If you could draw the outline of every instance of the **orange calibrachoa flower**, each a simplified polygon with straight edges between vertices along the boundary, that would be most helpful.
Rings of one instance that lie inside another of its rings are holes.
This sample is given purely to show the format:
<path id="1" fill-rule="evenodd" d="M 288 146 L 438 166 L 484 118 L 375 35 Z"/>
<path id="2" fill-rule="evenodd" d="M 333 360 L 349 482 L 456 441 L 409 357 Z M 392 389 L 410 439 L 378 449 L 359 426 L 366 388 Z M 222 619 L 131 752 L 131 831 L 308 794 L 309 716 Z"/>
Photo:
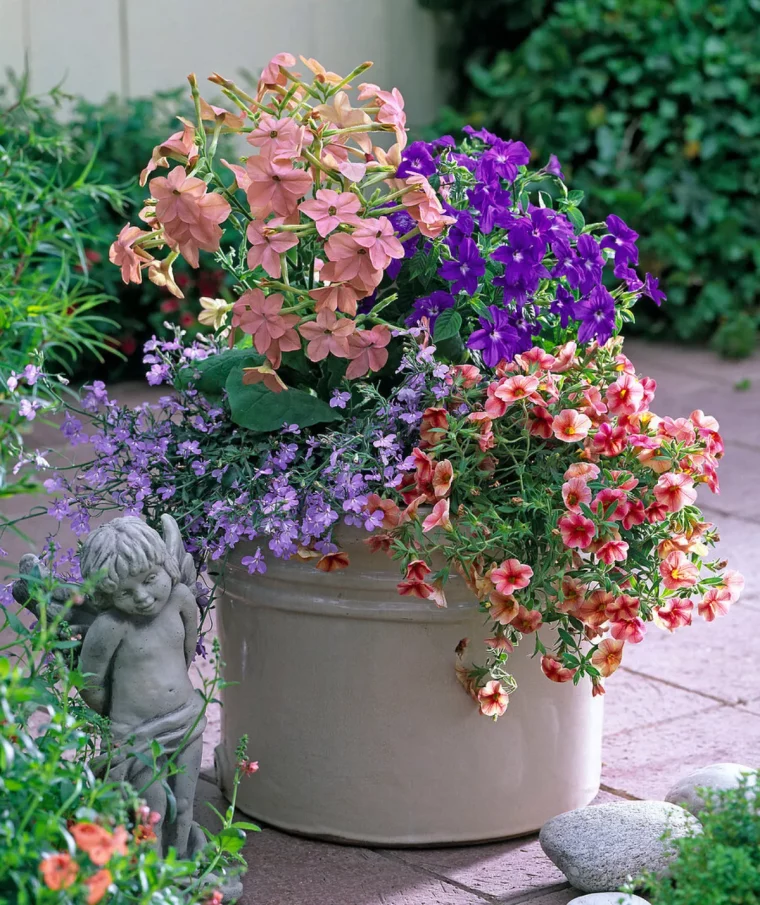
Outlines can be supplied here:
<path id="1" fill-rule="evenodd" d="M 39 865 L 46 886 L 52 890 L 59 890 L 68 888 L 75 883 L 80 868 L 68 853 L 55 853 L 44 857 Z"/>
<path id="2" fill-rule="evenodd" d="M 85 878 L 84 882 L 88 888 L 88 892 L 86 900 L 87 905 L 97 905 L 107 893 L 109 887 L 113 881 L 110 871 L 106 869 L 102 869 L 93 875 Z"/>

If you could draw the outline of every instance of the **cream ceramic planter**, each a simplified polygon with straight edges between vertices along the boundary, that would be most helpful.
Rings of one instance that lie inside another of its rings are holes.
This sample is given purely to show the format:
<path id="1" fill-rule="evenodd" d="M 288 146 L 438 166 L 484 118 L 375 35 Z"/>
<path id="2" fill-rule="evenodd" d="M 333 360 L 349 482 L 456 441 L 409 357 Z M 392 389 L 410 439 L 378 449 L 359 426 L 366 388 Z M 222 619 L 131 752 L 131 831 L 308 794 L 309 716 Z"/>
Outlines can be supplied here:
<path id="1" fill-rule="evenodd" d="M 602 698 L 593 699 L 589 688 L 549 682 L 542 674 L 528 638 L 510 662 L 519 686 L 505 715 L 495 723 L 481 715 L 454 677 L 455 647 L 466 636 L 477 657 L 484 653 L 484 618 L 461 584 L 442 611 L 429 601 L 398 597 L 395 586 L 399 579 L 397 564 L 381 554 L 370 554 L 357 537 L 342 546 L 351 557 L 350 569 L 324 575 L 310 563 L 270 561 L 267 575 L 252 577 L 241 566 L 229 565 L 217 611 L 225 680 L 234 683 L 223 690 L 222 741 L 216 756 L 223 788 L 230 790 L 235 749 L 243 733 L 249 736 L 249 755 L 260 762 L 260 771 L 240 785 L 237 804 L 245 813 L 273 826 L 310 836 L 377 845 L 429 845 L 478 842 L 530 833 L 556 814 L 590 803 L 600 786 Z"/>

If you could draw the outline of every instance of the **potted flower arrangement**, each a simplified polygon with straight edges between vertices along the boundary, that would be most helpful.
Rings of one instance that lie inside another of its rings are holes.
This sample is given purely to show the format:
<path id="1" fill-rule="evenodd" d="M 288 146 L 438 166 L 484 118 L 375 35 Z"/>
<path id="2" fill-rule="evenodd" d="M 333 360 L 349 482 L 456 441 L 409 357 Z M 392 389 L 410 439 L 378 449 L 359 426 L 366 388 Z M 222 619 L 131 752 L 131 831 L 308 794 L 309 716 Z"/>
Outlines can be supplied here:
<path id="1" fill-rule="evenodd" d="M 237 301 L 203 299 L 204 337 L 147 344 L 148 383 L 170 385 L 175 392 L 135 411 L 117 405 L 96 382 L 62 424 L 69 440 L 82 438 L 82 412 L 94 421 L 92 463 L 48 479 L 48 490 L 65 492 L 49 511 L 83 533 L 92 514 L 115 505 L 151 519 L 171 507 L 201 568 L 219 576 L 218 625 L 226 667 L 220 773 L 228 782 L 236 738 L 249 734 L 262 764 L 261 782 L 237 800 L 242 809 L 275 825 L 310 834 L 388 844 L 475 841 L 529 832 L 556 813 L 588 803 L 599 787 L 603 682 L 620 666 L 627 645 L 642 643 L 651 624 L 669 631 L 725 613 L 741 591 L 742 578 L 708 555 L 717 535 L 694 504 L 700 484 L 717 491 L 716 467 L 723 450 L 716 420 L 698 411 L 678 420 L 653 414 L 654 380 L 637 376 L 618 335 L 640 296 L 664 300 L 655 278 L 637 276 L 636 234 L 617 217 L 587 225 L 556 159 L 534 170 L 525 144 L 466 128 L 464 138 L 407 144 L 402 95 L 359 81 L 369 63 L 342 77 L 307 59 L 308 80 L 295 72 L 295 57 L 280 53 L 265 68 L 254 96 L 218 74 L 211 77 L 233 109 L 211 106 L 190 77 L 197 118 L 153 152 L 143 229 L 127 224 L 110 251 L 125 280 L 171 281 L 177 256 L 197 265 L 199 251 L 211 252 L 235 282 Z M 244 136 L 252 152 L 238 162 L 215 159 L 218 137 L 229 131 Z M 233 252 L 219 251 L 223 229 L 231 231 Z"/>

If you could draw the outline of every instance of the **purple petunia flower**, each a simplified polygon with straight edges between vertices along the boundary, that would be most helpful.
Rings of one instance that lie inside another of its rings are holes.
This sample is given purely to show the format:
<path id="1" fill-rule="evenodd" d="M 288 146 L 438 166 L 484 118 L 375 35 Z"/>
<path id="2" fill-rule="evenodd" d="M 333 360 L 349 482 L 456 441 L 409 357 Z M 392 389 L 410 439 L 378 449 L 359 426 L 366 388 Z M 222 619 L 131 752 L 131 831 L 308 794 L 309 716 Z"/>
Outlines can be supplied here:
<path id="1" fill-rule="evenodd" d="M 575 304 L 576 304 L 574 295 L 561 285 L 557 287 L 555 300 L 551 304 L 550 309 L 551 313 L 559 315 L 561 328 L 567 328 L 570 318 L 574 316 Z"/>
<path id="2" fill-rule="evenodd" d="M 454 293 L 465 292 L 470 296 L 476 294 L 478 283 L 478 278 L 485 273 L 485 263 L 479 253 L 476 243 L 470 238 L 464 238 L 460 244 L 456 254 L 457 259 L 452 261 L 445 261 L 437 272 L 442 278 L 452 283 L 451 291 Z"/>
<path id="3" fill-rule="evenodd" d="M 524 143 L 520 141 L 507 141 L 497 140 L 488 151 L 484 153 L 478 162 L 476 173 L 477 178 L 483 182 L 490 183 L 503 179 L 510 183 L 516 179 L 518 172 L 518 166 L 526 165 L 530 159 L 530 152 Z"/>
<path id="4" fill-rule="evenodd" d="M 462 131 L 470 137 L 475 138 L 490 146 L 502 140 L 499 137 L 485 129 L 476 130 L 475 128 L 469 125 L 462 127 Z"/>
<path id="5" fill-rule="evenodd" d="M 626 283 L 627 290 L 631 292 L 637 292 L 642 289 L 644 285 L 640 279 L 636 271 L 627 264 L 616 265 L 613 272 L 616 278 L 622 280 Z"/>
<path id="6" fill-rule="evenodd" d="M 511 193 L 497 186 L 489 185 L 485 183 L 478 183 L 475 188 L 467 190 L 468 198 L 471 204 L 479 213 L 479 228 L 482 233 L 489 234 L 493 229 L 499 215 L 508 211 L 511 203 Z"/>
<path id="7" fill-rule="evenodd" d="M 546 252 L 546 243 L 533 235 L 531 229 L 525 223 L 520 223 L 509 231 L 507 244 L 501 246 L 492 253 L 492 259 L 504 264 L 504 275 L 495 279 L 494 284 L 503 286 L 505 302 L 514 299 L 521 302 L 526 300 L 527 296 L 535 291 L 541 278 L 548 276 L 548 272 L 541 262 Z"/>
<path id="8" fill-rule="evenodd" d="M 598 244 L 592 236 L 584 234 L 578 237 L 576 248 L 575 274 L 568 274 L 568 279 L 574 288 L 580 288 L 582 294 L 587 295 L 601 282 L 602 270 L 605 262 Z"/>
<path id="9" fill-rule="evenodd" d="M 507 312 L 493 305 L 488 310 L 491 318 L 479 317 L 480 329 L 473 332 L 467 342 L 468 348 L 480 350 L 485 364 L 489 367 L 494 367 L 503 359 L 510 360 L 514 355 L 519 339 L 517 331 L 510 322 Z"/>
<path id="10" fill-rule="evenodd" d="M 602 345 L 607 342 L 613 333 L 615 322 L 615 306 L 613 296 L 602 286 L 595 286 L 588 298 L 575 305 L 574 318 L 579 321 L 581 325 L 578 332 L 578 342 L 584 344 L 595 338 Z"/>
<path id="11" fill-rule="evenodd" d="M 604 249 L 609 248 L 614 249 L 616 266 L 638 263 L 638 250 L 635 243 L 638 238 L 638 233 L 628 227 L 621 218 L 611 213 L 605 222 L 611 234 L 601 238 L 600 248 Z"/>
<path id="12" fill-rule="evenodd" d="M 415 141 L 404 149 L 401 156 L 401 161 L 396 174 L 398 178 L 406 178 L 412 175 L 432 176 L 436 171 L 436 164 L 430 152 L 428 144 L 423 141 Z"/>
<path id="13" fill-rule="evenodd" d="M 654 301 L 659 307 L 664 300 L 666 300 L 666 295 L 663 291 L 659 289 L 659 282 L 658 278 L 652 276 L 648 272 L 645 276 L 645 281 L 643 289 L 643 293 Z"/>
<path id="14" fill-rule="evenodd" d="M 564 180 L 564 176 L 561 168 L 561 164 L 555 154 L 551 154 L 548 162 L 545 168 L 546 172 L 559 177 L 560 179 Z"/>
<path id="15" fill-rule="evenodd" d="M 438 316 L 443 310 L 454 307 L 455 299 L 451 294 L 442 290 L 437 290 L 427 296 L 416 299 L 413 303 L 413 310 L 406 320 L 407 325 L 412 326 L 421 323 L 423 318 L 429 318 L 431 332 L 433 330 Z"/>

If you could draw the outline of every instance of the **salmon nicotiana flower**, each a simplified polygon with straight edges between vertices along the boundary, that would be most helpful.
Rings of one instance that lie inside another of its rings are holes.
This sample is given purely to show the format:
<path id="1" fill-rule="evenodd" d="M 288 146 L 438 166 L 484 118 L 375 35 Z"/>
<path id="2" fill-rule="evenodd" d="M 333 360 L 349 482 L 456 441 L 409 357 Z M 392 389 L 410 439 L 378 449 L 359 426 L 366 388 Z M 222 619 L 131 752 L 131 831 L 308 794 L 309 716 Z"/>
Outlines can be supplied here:
<path id="1" fill-rule="evenodd" d="M 317 189 L 314 198 L 303 202 L 299 206 L 299 210 L 314 221 L 318 234 L 324 238 L 342 224 L 360 225 L 362 221 L 358 215 L 361 208 L 361 201 L 353 192 L 339 192 L 328 189 Z"/>

